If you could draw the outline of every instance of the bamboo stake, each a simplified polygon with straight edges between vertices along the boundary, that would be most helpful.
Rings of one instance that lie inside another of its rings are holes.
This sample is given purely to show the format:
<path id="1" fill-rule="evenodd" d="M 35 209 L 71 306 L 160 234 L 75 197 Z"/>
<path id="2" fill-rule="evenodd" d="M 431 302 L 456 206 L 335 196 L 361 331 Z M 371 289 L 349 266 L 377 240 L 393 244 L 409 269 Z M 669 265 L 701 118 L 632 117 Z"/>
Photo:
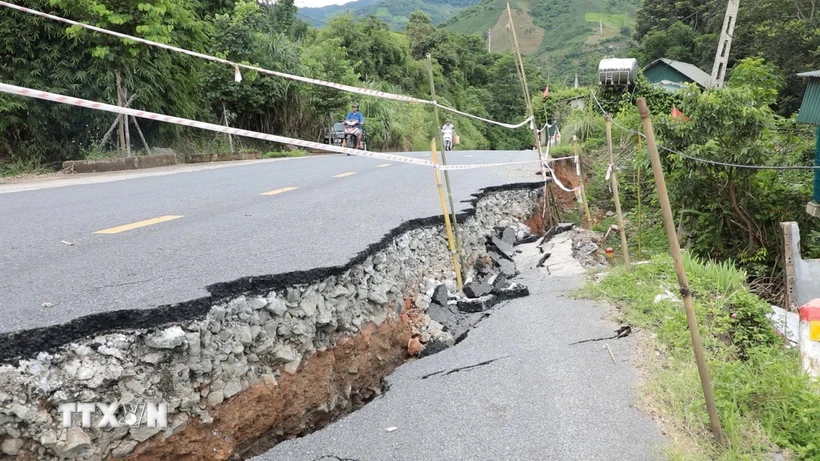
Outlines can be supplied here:
<path id="1" fill-rule="evenodd" d="M 642 229 L 643 219 L 642 215 L 641 178 L 641 168 L 640 165 L 636 169 L 637 202 L 638 224 L 638 239 L 637 246 L 638 258 L 642 260 Z M 638 156 L 642 155 L 641 137 L 639 133 L 637 138 Z"/>
<path id="2" fill-rule="evenodd" d="M 228 119 L 228 115 L 224 101 L 222 104 L 223 108 L 223 115 L 224 125 L 225 127 L 229 127 Z M 227 135 L 231 152 L 232 153 L 236 152 L 235 151 L 232 136 L 229 132 Z"/>
<path id="3" fill-rule="evenodd" d="M 544 213 L 547 214 L 547 209 L 551 207 L 550 201 L 555 202 L 547 182 L 547 172 L 543 162 L 549 162 L 549 158 L 543 159 L 543 151 L 534 117 L 534 112 L 526 78 L 525 69 L 517 38 L 517 36 L 509 2 L 508 1 L 506 6 L 509 20 L 509 26 L 517 59 L 518 69 L 520 75 L 524 97 L 531 123 L 531 127 L 535 141 L 536 148 L 542 175 L 544 179 Z M 551 208 L 547 220 L 548 227 L 552 226 L 554 217 Z"/>
<path id="4" fill-rule="evenodd" d="M 438 190 L 444 218 L 449 247 L 456 276 L 457 287 L 459 291 L 463 291 L 463 282 L 459 260 L 456 249 L 456 245 L 451 224 L 439 171 L 438 164 L 439 166 L 437 149 L 435 137 L 431 141 L 432 160 L 435 166 L 434 171 L 435 178 Z"/>
<path id="5" fill-rule="evenodd" d="M 120 123 L 120 114 L 115 119 L 111 126 L 105 134 L 102 139 L 99 145 L 100 149 L 102 149 L 108 141 L 114 131 Z M 128 108 L 134 100 L 136 98 L 136 94 L 132 94 L 129 98 L 124 107 Z"/>
<path id="6" fill-rule="evenodd" d="M 142 142 L 146 150 L 149 155 L 151 154 L 151 151 L 149 146 L 141 130 L 136 118 L 132 116 L 131 115 L 132 120 Z"/>
<path id="7" fill-rule="evenodd" d="M 579 183 L 580 193 L 583 210 L 585 214 L 585 228 L 590 229 L 592 228 L 592 220 L 590 211 L 585 192 L 585 182 L 583 176 L 583 171 L 579 176 Z M 579 163 L 579 172 L 580 170 L 580 158 L 578 152 L 578 146 L 577 139 L 574 135 L 573 139 L 573 143 L 574 153 Z"/>
<path id="8" fill-rule="evenodd" d="M 124 123 L 122 115 L 118 115 L 118 121 L 119 129 L 118 133 L 119 137 L 119 151 L 121 152 L 125 150 L 125 136 Z M 117 97 L 117 105 L 121 107 L 124 105 L 123 95 L 121 88 L 121 76 L 119 70 L 115 70 L 115 74 Z"/>
<path id="9" fill-rule="evenodd" d="M 455 233 L 455 241 L 460 263 L 461 270 L 466 270 L 464 259 L 463 249 L 460 238 L 460 234 L 458 224 L 449 175 L 449 171 L 445 169 L 444 175 L 450 207 L 451 217 Z M 432 100 L 436 101 L 436 95 L 431 55 L 428 52 L 428 66 Z M 434 104 L 434 110 L 436 121 L 436 130 L 440 141 L 443 147 L 444 145 L 443 135 L 440 128 L 441 126 L 438 107 Z M 447 165 L 445 149 L 441 150 L 441 159 L 443 165 Z M 467 274 L 461 274 L 463 279 Z"/>
<path id="10" fill-rule="evenodd" d="M 627 270 L 631 270 L 631 265 L 629 255 L 627 238 L 626 237 L 624 221 L 621 207 L 613 149 L 612 142 L 611 117 L 608 113 L 606 116 L 606 129 L 607 145 L 610 158 L 610 178 L 619 226 L 621 241 L 623 252 L 624 260 Z"/>
<path id="11" fill-rule="evenodd" d="M 664 225 L 675 267 L 686 314 L 693 347 L 713 434 L 718 444 L 724 445 L 725 441 L 718 416 L 711 385 L 709 374 L 701 341 L 698 323 L 694 309 L 692 294 L 689 288 L 683 260 L 676 232 L 666 184 L 654 135 L 650 112 L 644 98 L 639 98 L 637 102 L 643 126 L 663 216 Z"/>
<path id="12" fill-rule="evenodd" d="M 126 115 L 120 115 L 123 119 L 124 123 L 125 134 L 126 146 L 126 156 L 130 158 L 132 154 L 131 149 L 130 131 L 129 122 L 129 117 Z M 122 88 L 123 95 L 122 98 L 124 102 L 127 98 L 127 91 L 125 87 Z"/>

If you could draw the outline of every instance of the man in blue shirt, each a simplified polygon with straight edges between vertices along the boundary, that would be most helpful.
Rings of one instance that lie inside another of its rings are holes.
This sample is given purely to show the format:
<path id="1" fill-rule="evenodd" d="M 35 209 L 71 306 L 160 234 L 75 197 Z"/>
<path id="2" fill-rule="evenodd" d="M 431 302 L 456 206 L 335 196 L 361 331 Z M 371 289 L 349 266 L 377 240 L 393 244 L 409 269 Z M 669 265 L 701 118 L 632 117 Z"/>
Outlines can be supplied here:
<path id="1" fill-rule="evenodd" d="M 351 111 L 346 116 L 345 120 L 356 120 L 360 126 L 359 129 L 360 131 L 357 137 L 358 148 L 361 149 L 362 145 L 362 138 L 363 138 L 361 130 L 364 124 L 364 118 L 362 114 L 358 110 L 359 107 L 357 103 L 353 103 Z"/>

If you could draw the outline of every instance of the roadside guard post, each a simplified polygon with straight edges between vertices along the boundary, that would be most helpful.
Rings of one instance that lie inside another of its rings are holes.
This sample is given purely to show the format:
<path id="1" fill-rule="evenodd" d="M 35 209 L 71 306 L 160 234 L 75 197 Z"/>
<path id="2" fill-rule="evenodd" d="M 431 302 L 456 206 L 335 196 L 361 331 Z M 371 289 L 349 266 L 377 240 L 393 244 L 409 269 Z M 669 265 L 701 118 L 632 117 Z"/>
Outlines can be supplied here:
<path id="1" fill-rule="evenodd" d="M 799 324 L 798 337 L 800 358 L 803 370 L 810 376 L 815 379 L 820 379 L 820 298 L 813 300 L 799 308 Z"/>

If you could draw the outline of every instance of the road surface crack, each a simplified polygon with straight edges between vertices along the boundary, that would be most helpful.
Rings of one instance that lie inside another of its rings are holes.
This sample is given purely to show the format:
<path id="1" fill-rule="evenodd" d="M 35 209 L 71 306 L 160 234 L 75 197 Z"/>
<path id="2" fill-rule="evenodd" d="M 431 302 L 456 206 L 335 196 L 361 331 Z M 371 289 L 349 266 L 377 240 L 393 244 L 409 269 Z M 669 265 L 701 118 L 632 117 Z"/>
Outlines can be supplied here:
<path id="1" fill-rule="evenodd" d="M 420 379 L 426 379 L 438 375 L 447 376 L 454 373 L 465 371 L 484 366 L 488 365 L 499 360 L 512 357 L 508 355 L 489 360 L 475 364 L 457 368 L 447 371 L 443 370 L 425 375 Z"/>
<path id="2" fill-rule="evenodd" d="M 569 344 L 571 345 L 575 345 L 584 343 L 602 341 L 612 339 L 620 339 L 626 337 L 630 335 L 632 331 L 632 327 L 628 325 L 627 326 L 623 326 L 616 330 L 614 335 L 611 336 L 584 340 Z"/>
<path id="3" fill-rule="evenodd" d="M 328 460 L 337 461 L 359 461 L 359 460 L 351 458 L 340 457 L 336 455 L 323 455 L 323 456 L 316 458 L 312 461 Z"/>

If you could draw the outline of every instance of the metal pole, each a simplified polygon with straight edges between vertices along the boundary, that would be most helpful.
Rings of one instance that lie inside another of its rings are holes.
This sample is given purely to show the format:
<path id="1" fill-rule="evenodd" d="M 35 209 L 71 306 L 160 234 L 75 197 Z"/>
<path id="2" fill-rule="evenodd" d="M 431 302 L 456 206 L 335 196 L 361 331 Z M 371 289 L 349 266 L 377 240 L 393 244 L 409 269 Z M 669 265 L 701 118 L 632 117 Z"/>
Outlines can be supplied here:
<path id="1" fill-rule="evenodd" d="M 701 341 L 698 324 L 693 304 L 692 294 L 689 288 L 683 260 L 676 232 L 666 184 L 654 135 L 650 114 L 645 98 L 639 98 L 637 102 L 643 126 L 662 211 L 664 224 L 680 287 L 680 291 L 682 295 L 693 347 L 713 434 L 718 444 L 724 445 L 724 436 L 720 425 L 711 385 L 709 374 Z"/>
<path id="2" fill-rule="evenodd" d="M 627 270 L 631 270 L 631 265 L 629 255 L 627 238 L 626 238 L 624 221 L 621 207 L 617 177 L 612 142 L 611 115 L 607 114 L 605 118 L 606 122 L 606 128 L 607 146 L 610 158 L 610 179 L 619 227 L 624 260 Z"/>
<path id="3" fill-rule="evenodd" d="M 431 141 L 432 160 L 435 166 L 434 173 L 444 218 L 447 237 L 455 273 L 456 277 L 457 287 L 459 291 L 463 291 L 463 282 L 459 260 L 456 249 L 456 244 L 453 233 L 445 199 L 443 187 L 439 174 L 437 149 L 435 137 Z"/>
<path id="4" fill-rule="evenodd" d="M 123 117 L 120 113 L 117 120 L 119 128 L 118 130 L 119 144 L 118 150 L 121 152 L 125 150 L 125 134 Z M 119 70 L 115 70 L 115 74 L 117 97 L 117 106 L 124 107 L 124 101 L 121 89 L 121 76 Z"/>
<path id="5" fill-rule="evenodd" d="M 820 204 L 820 169 L 814 169 L 814 177 L 813 200 L 815 203 Z M 815 162 L 815 166 L 820 167 L 820 125 L 816 132 L 816 141 Z"/>
<path id="6" fill-rule="evenodd" d="M 460 263 L 461 270 L 466 270 L 457 219 L 449 175 L 449 171 L 445 170 L 444 175 L 452 218 L 452 222 L 455 230 L 455 241 Z M 428 54 L 428 66 L 432 100 L 436 102 L 436 96 L 431 54 Z M 438 106 L 434 105 L 434 110 L 436 121 L 436 129 L 440 141 L 444 147 L 443 135 L 440 128 L 441 126 L 438 110 Z M 445 165 L 447 164 L 445 151 L 442 148 L 441 156 L 442 164 Z M 463 278 L 467 274 L 461 274 Z"/>

